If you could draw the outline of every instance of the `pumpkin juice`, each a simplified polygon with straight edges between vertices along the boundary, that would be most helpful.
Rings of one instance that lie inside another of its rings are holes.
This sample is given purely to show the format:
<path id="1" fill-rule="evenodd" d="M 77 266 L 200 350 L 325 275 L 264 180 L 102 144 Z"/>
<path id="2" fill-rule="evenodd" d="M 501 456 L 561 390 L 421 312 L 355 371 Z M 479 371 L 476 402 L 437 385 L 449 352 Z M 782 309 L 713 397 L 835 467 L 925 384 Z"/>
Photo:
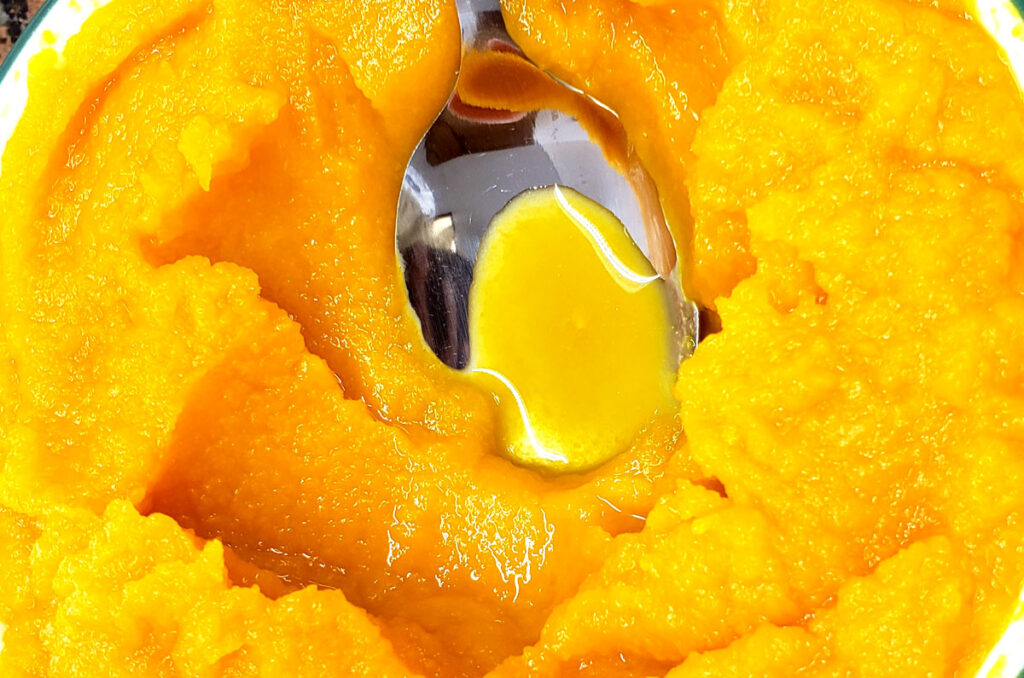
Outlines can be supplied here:
<path id="1" fill-rule="evenodd" d="M 514 464 L 503 447 L 502 415 L 486 383 L 446 368 L 426 349 L 408 303 L 394 245 L 395 208 L 406 160 L 452 89 L 460 55 L 456 7 L 442 1 L 113 0 L 90 17 L 60 56 L 45 51 L 31 63 L 28 106 L 4 152 L 0 188 L 0 561 L 1 676 L 33 676 L 807 676 L 971 675 L 1010 622 L 1024 579 L 1024 100 L 995 43 L 957 0 L 678 0 L 505 0 L 509 30 L 532 61 L 613 108 L 658 188 L 679 252 L 685 289 L 722 324 L 678 370 L 674 407 L 661 410 L 612 458 L 584 472 L 554 474 Z"/>

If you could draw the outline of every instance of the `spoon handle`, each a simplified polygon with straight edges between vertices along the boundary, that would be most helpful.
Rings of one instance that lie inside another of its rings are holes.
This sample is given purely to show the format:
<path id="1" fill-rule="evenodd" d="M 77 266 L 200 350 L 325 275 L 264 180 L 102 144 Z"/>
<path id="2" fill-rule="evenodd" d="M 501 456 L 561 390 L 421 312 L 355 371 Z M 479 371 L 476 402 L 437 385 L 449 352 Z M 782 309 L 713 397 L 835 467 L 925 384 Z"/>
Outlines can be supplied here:
<path id="1" fill-rule="evenodd" d="M 461 18 L 464 15 L 472 15 L 494 11 L 501 11 L 500 0 L 454 0 Z"/>
<path id="2" fill-rule="evenodd" d="M 514 45 L 505 28 L 499 0 L 456 0 L 461 29 L 463 46 L 464 50 L 479 49 L 485 48 L 489 40 L 496 38 Z"/>

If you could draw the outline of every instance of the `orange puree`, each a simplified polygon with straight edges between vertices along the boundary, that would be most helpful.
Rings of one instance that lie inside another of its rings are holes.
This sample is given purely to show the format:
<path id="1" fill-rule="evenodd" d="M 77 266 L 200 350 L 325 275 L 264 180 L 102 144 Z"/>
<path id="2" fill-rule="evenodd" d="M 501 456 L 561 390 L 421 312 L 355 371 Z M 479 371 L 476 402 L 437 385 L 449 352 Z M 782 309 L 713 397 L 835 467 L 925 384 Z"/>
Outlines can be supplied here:
<path id="1" fill-rule="evenodd" d="M 1 676 L 751 676 L 970 676 L 1006 627 L 1024 580 L 1024 102 L 994 43 L 955 0 L 768 0 L 742 1 L 508 0 L 504 6 L 512 34 L 534 61 L 613 107 L 654 180 L 677 240 L 688 292 L 720 316 L 722 325 L 681 368 L 676 390 L 681 413 L 654 420 L 623 453 L 586 474 L 548 476 L 511 464 L 501 453 L 494 397 L 431 357 L 406 306 L 393 243 L 394 211 L 404 162 L 448 93 L 459 52 L 455 7 L 441 1 L 115 0 L 94 14 L 60 59 L 47 52 L 32 63 L 30 102 L 3 156 L 0 197 L 0 620 L 5 626 Z"/>

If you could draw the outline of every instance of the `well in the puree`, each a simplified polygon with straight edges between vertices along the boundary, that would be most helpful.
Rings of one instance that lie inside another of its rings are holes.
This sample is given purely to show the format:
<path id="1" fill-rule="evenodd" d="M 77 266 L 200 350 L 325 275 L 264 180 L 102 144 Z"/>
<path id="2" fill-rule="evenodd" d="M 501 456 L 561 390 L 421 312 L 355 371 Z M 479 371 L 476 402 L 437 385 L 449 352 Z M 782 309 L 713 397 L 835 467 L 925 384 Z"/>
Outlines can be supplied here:
<path id="1" fill-rule="evenodd" d="M 996 46 L 958 0 L 767 0 L 747 1 L 505 0 L 506 21 L 530 59 L 615 109 L 656 184 L 675 234 L 689 295 L 719 315 L 722 326 L 680 368 L 676 411 L 655 417 L 614 457 L 583 474 L 543 474 L 503 456 L 500 410 L 489 392 L 439 364 L 421 342 L 395 262 L 394 214 L 404 162 L 449 93 L 459 54 L 455 6 L 440 1 L 114 0 L 95 12 L 62 57 L 44 53 L 32 65 L 28 108 L 6 148 L 0 182 L 0 619 L 6 626 L 0 669 L 3 676 L 505 676 L 970 676 L 1007 625 L 1024 581 L 1024 157 L 1024 102 Z"/>
<path id="2" fill-rule="evenodd" d="M 671 394 L 677 357 L 666 286 L 616 216 L 582 194 L 564 187 L 554 186 L 517 195 L 493 220 L 479 251 L 469 300 L 470 374 L 495 393 L 500 410 L 502 447 L 513 460 L 542 469 L 574 471 L 592 469 L 623 451 L 656 416 L 671 412 L 677 406 Z"/>

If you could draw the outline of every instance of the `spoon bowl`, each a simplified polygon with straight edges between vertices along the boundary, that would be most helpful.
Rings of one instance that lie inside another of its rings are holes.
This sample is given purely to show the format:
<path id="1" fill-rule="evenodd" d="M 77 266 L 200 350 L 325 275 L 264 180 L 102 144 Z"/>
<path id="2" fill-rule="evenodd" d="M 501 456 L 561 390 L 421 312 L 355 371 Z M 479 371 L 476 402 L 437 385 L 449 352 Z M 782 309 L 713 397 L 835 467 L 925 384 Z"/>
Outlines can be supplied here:
<path id="1" fill-rule="evenodd" d="M 463 65 L 454 92 L 416 148 L 405 171 L 397 212 L 396 245 L 403 266 L 409 300 L 419 319 L 425 342 L 444 363 L 458 370 L 469 365 L 468 301 L 478 250 L 494 216 L 518 194 L 541 187 L 561 186 L 573 189 L 612 211 L 669 286 L 674 338 L 680 361 L 693 352 L 697 335 L 697 312 L 683 294 L 679 281 L 676 252 L 653 182 L 631 149 L 617 117 L 607 107 L 536 68 L 525 58 L 506 31 L 500 8 L 495 0 L 458 0 L 463 46 Z M 492 102 L 467 102 L 464 93 L 470 78 L 479 83 L 503 85 L 506 90 Z M 500 73 L 467 68 L 490 56 L 503 67 Z M 526 90 L 548 92 L 546 98 L 522 96 Z"/>

